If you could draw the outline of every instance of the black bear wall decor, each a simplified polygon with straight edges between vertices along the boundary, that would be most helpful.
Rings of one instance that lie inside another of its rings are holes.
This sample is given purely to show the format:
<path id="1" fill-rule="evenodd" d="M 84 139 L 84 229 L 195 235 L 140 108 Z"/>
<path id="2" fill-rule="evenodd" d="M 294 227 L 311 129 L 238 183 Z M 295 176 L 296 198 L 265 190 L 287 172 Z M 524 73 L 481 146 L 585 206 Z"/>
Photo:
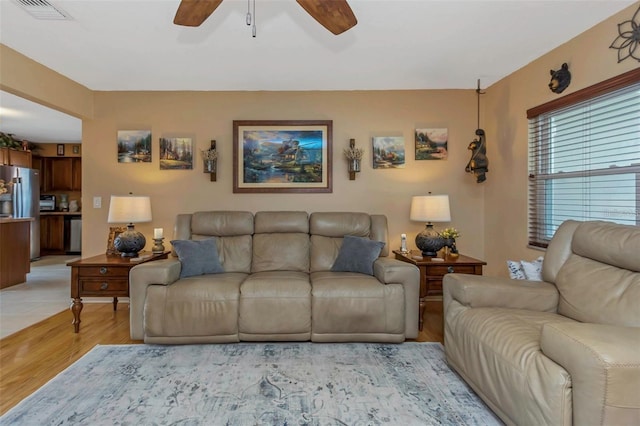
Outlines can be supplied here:
<path id="1" fill-rule="evenodd" d="M 555 70 L 550 70 L 551 79 L 549 85 L 550 90 L 555 93 L 562 93 L 569 85 L 571 81 L 571 73 L 569 72 L 567 63 L 563 63 L 561 69 Z"/>
<path id="2" fill-rule="evenodd" d="M 489 161 L 486 155 L 486 141 L 484 129 L 477 129 L 475 133 L 480 139 L 474 139 L 468 146 L 468 150 L 472 151 L 471 157 L 465 169 L 466 172 L 473 173 L 476 177 L 476 183 L 482 183 L 487 179 L 485 174 L 489 171 L 488 167 Z"/>

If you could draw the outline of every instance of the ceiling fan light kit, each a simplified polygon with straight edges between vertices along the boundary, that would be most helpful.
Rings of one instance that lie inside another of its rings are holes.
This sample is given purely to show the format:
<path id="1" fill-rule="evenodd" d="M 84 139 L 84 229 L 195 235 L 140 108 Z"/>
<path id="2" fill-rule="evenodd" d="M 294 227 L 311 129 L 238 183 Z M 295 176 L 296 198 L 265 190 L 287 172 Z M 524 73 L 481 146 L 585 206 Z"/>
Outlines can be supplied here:
<path id="1" fill-rule="evenodd" d="M 357 24 L 357 20 L 347 1 L 348 0 L 296 0 L 299 5 L 311 16 L 319 23 L 333 34 L 338 35 L 348 30 Z M 196 27 L 201 25 L 216 9 L 222 2 L 222 0 L 182 0 L 174 18 L 174 24 L 178 25 Z M 246 22 L 248 26 L 252 26 L 252 36 L 256 38 L 255 5 L 255 0 L 248 0 L 248 11 L 246 17 Z M 253 1 L 253 12 L 252 14 L 250 1 Z"/>

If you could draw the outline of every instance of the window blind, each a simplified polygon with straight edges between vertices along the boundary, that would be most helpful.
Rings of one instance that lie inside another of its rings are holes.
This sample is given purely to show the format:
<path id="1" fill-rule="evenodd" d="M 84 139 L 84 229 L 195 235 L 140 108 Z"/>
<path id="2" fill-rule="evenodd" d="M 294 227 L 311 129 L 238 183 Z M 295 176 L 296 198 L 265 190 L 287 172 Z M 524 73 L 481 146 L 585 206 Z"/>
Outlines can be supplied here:
<path id="1" fill-rule="evenodd" d="M 566 220 L 605 220 L 623 224 L 640 225 L 640 73 L 635 73 L 635 78 L 618 79 L 622 82 L 614 86 L 607 80 L 607 90 L 597 90 L 597 85 L 588 89 L 592 95 L 575 92 L 576 102 L 563 101 L 559 107 L 541 107 L 528 111 L 529 123 L 529 242 L 530 246 L 545 247 L 561 223 Z"/>

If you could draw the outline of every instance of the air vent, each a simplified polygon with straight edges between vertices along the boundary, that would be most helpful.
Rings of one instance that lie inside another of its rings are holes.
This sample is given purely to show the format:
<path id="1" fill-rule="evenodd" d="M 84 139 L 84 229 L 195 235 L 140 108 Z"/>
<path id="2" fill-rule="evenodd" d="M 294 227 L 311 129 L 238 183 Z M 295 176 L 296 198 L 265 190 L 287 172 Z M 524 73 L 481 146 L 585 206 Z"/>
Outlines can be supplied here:
<path id="1" fill-rule="evenodd" d="M 14 0 L 14 2 L 24 9 L 24 10 L 37 19 L 48 20 L 71 20 L 72 18 L 68 13 L 45 0 Z"/>

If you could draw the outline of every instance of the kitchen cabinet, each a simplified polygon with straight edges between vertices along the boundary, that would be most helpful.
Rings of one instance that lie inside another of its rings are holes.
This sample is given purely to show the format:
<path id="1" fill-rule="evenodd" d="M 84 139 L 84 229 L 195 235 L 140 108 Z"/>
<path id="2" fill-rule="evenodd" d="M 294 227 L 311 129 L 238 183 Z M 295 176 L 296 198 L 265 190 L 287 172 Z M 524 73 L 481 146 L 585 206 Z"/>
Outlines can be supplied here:
<path id="1" fill-rule="evenodd" d="M 49 157 L 43 157 L 40 164 L 41 176 L 41 192 L 60 191 L 81 191 L 81 157 L 65 157 L 61 158 Z"/>
<path id="2" fill-rule="evenodd" d="M 39 170 L 39 183 L 40 193 L 44 193 L 44 187 L 45 175 L 43 171 L 44 170 L 43 159 L 42 157 L 38 156 L 33 156 L 32 159 L 32 168 L 35 169 Z"/>
<path id="3" fill-rule="evenodd" d="M 72 160 L 72 191 L 81 191 L 82 175 L 82 171 L 81 158 L 75 156 Z"/>
<path id="4" fill-rule="evenodd" d="M 43 255 L 52 254 L 65 254 L 65 238 L 64 215 L 54 215 L 50 216 L 44 215 L 40 215 L 40 236 L 41 252 Z"/>
<path id="5" fill-rule="evenodd" d="M 0 148 L 0 165 L 8 165 L 12 166 L 21 167 L 32 168 L 32 155 L 31 151 L 27 151 L 11 149 L 6 147 L 2 147 L 4 148 Z"/>

